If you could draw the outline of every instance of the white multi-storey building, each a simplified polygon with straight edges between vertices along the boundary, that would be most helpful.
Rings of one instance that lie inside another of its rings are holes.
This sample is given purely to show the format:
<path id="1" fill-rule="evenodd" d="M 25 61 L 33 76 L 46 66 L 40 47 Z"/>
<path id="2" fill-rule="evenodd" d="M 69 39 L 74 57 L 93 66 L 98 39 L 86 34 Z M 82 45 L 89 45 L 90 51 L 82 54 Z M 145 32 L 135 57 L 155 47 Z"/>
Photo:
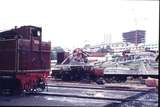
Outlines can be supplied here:
<path id="1" fill-rule="evenodd" d="M 157 51 L 158 52 L 159 51 L 159 47 L 158 44 L 140 44 L 136 46 L 133 44 L 128 44 L 121 42 L 117 43 L 113 43 L 107 44 L 101 44 L 93 46 L 88 47 L 86 50 L 92 52 L 94 52 L 98 50 L 99 49 L 104 47 L 105 49 L 106 46 L 110 46 L 111 50 L 112 48 L 114 52 L 121 52 L 126 50 L 130 50 L 132 52 L 133 50 L 133 52 L 138 51 L 142 52 L 145 51 L 146 47 L 147 48 L 151 50 Z"/>

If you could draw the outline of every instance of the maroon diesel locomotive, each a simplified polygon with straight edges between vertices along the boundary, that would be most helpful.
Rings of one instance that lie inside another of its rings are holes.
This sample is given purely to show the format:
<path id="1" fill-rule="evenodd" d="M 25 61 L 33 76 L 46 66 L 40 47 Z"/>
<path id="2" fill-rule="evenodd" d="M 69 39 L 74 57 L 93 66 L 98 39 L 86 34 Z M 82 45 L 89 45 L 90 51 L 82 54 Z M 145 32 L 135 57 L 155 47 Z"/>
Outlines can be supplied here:
<path id="1" fill-rule="evenodd" d="M 42 30 L 40 27 L 30 26 L 23 26 L 19 28 L 16 27 L 13 29 L 6 31 L 0 32 L 0 93 L 2 93 L 9 90 L 10 91 L 14 93 L 15 92 L 27 91 L 31 91 L 38 88 L 43 89 L 45 89 L 46 80 L 49 74 L 50 68 L 50 63 L 51 43 L 49 42 L 43 42 L 42 39 Z"/>

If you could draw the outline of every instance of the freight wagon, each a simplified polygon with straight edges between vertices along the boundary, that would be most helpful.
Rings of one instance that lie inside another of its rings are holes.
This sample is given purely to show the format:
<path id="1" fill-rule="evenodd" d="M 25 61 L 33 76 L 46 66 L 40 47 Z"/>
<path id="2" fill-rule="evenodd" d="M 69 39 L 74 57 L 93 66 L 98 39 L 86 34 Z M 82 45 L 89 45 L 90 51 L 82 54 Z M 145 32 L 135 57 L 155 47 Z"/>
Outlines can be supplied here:
<path id="1" fill-rule="evenodd" d="M 103 71 L 103 70 L 99 68 L 95 67 L 89 63 L 87 57 L 89 56 L 87 52 L 83 51 L 83 49 L 77 48 L 70 54 L 65 52 L 61 52 L 57 53 L 57 63 L 56 65 L 52 67 L 52 71 L 51 76 L 56 79 L 62 79 L 64 81 L 83 81 L 88 82 L 95 81 L 100 84 L 104 84 L 102 83 Z"/>
<path id="2" fill-rule="evenodd" d="M 49 42 L 43 42 L 42 39 L 42 28 L 34 26 L 23 26 L 19 28 L 16 27 L 13 29 L 6 31 L 0 32 L 0 93 L 8 92 L 17 93 L 24 91 L 32 91 L 38 88 L 43 89 L 45 89 L 46 79 L 48 77 L 50 69 L 50 61 L 51 43 Z"/>

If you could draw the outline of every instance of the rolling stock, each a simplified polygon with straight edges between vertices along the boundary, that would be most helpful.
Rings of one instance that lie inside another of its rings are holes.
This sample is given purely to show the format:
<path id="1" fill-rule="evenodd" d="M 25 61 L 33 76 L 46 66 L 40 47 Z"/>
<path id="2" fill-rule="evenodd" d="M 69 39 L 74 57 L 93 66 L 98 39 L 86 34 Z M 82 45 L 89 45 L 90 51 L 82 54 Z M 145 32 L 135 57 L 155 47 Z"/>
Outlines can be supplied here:
<path id="1" fill-rule="evenodd" d="M 1 32 L 0 33 L 0 92 L 2 93 L 8 90 L 13 93 L 18 93 L 24 91 L 32 91 L 38 88 L 43 89 L 41 90 L 45 89 L 46 80 L 49 74 L 50 68 L 50 59 L 51 43 L 42 41 L 42 28 L 34 26 L 23 26 L 19 28 L 16 27 L 13 29 Z"/>
<path id="2" fill-rule="evenodd" d="M 52 77 L 57 78 L 55 79 L 60 79 L 64 81 L 86 81 L 88 82 L 92 80 L 95 81 L 99 81 L 100 78 L 103 77 L 103 70 L 99 68 L 95 68 L 93 65 L 89 64 L 87 57 L 88 56 L 86 52 L 83 51 L 83 49 L 78 48 L 74 50 L 70 55 L 66 55 L 65 52 L 58 53 L 57 56 L 58 60 L 57 58 L 57 63 L 52 69 L 52 74 L 51 72 Z"/>

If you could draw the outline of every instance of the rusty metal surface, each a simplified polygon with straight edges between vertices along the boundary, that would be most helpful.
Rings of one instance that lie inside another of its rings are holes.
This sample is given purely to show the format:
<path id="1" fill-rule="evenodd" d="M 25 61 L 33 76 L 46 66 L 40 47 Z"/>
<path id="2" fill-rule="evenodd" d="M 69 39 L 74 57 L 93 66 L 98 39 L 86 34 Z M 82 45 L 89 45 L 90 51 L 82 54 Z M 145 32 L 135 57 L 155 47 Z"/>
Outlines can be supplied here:
<path id="1" fill-rule="evenodd" d="M 50 42 L 45 42 L 41 41 L 41 28 L 30 26 L 21 26 L 23 27 L 13 29 L 8 31 L 0 32 L 0 72 L 13 72 L 25 70 L 26 70 L 27 73 L 27 70 L 39 70 L 50 69 L 50 54 L 51 46 Z M 35 34 L 38 33 L 39 30 L 40 31 L 40 35 L 39 36 Z M 32 31 L 38 31 L 36 33 L 34 32 Z"/>

